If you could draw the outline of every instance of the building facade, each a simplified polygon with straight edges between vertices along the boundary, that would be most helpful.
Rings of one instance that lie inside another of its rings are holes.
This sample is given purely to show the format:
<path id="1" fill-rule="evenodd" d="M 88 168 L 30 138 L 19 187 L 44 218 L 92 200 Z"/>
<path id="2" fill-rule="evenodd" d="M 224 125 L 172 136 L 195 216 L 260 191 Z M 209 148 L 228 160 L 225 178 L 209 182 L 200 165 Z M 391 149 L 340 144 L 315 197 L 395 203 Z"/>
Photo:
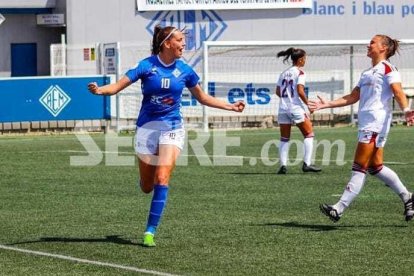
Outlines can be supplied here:
<path id="1" fill-rule="evenodd" d="M 23 0 L 19 1 L 5 0 L 0 0 L 0 13 L 4 19 L 0 27 L 0 67 L 0 77 L 50 75 L 50 44 L 57 43 L 61 40 L 61 35 L 66 33 L 65 23 L 66 1 L 44 0 Z M 56 15 L 60 16 L 56 21 Z"/>
<path id="2" fill-rule="evenodd" d="M 414 4 L 409 1 L 347 0 L 318 0 L 310 1 L 310 8 L 280 9 L 255 9 L 179 10 L 138 11 L 138 0 L 22 0 L 18 1 L 0 0 L 0 12 L 6 19 L 0 26 L 0 62 L 0 76 L 39 75 L 50 75 L 50 45 L 60 43 L 64 34 L 68 48 L 93 48 L 96 43 L 115 42 L 140 44 L 149 53 L 153 27 L 157 24 L 174 25 L 180 28 L 185 26 L 188 34 L 187 41 L 187 50 L 197 51 L 201 49 L 203 41 L 208 40 L 224 41 L 229 40 L 259 41 L 276 40 L 350 40 L 369 39 L 376 33 L 388 34 L 393 37 L 404 39 L 414 39 L 414 31 L 408 27 L 414 25 Z M 93 58 L 87 58 L 74 55 L 67 55 L 68 68 L 87 68 L 74 73 L 97 73 Z M 57 17 L 59 22 L 39 23 L 38 15 L 49 15 L 48 19 L 53 21 L 53 16 Z M 195 54 L 188 62 L 195 64 L 201 60 L 200 54 Z M 22 63 L 31 68 L 28 72 L 16 72 Z M 30 58 L 31 53 L 36 53 L 35 57 Z M 26 53 L 26 57 L 21 53 Z"/>

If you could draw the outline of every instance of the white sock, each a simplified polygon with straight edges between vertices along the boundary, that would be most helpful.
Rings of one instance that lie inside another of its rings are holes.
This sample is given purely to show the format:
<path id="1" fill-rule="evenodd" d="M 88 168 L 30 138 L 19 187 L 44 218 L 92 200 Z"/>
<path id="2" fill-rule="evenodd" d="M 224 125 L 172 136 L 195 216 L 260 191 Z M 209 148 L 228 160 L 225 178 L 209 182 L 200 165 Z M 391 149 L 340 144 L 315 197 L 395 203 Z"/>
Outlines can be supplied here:
<path id="1" fill-rule="evenodd" d="M 288 155 L 289 145 L 289 140 L 285 141 L 282 141 L 282 139 L 286 139 L 282 137 L 282 138 L 279 145 L 279 151 L 281 166 L 286 166 L 287 164 Z"/>
<path id="2" fill-rule="evenodd" d="M 358 171 L 352 171 L 352 173 L 351 178 L 344 191 L 340 199 L 333 207 L 337 210 L 338 214 L 342 214 L 346 208 L 348 208 L 354 199 L 357 197 L 365 183 L 366 173 L 365 173 Z"/>
<path id="3" fill-rule="evenodd" d="M 381 170 L 377 173 L 373 175 L 385 183 L 385 185 L 389 186 L 397 195 L 399 195 L 403 202 L 405 202 L 409 200 L 411 196 L 410 193 L 401 181 L 396 173 L 391 169 L 385 166 L 383 166 Z"/>
<path id="4" fill-rule="evenodd" d="M 313 142 L 314 138 L 313 137 L 309 137 L 304 139 L 304 161 L 307 165 L 311 165 L 311 161 L 313 150 Z"/>

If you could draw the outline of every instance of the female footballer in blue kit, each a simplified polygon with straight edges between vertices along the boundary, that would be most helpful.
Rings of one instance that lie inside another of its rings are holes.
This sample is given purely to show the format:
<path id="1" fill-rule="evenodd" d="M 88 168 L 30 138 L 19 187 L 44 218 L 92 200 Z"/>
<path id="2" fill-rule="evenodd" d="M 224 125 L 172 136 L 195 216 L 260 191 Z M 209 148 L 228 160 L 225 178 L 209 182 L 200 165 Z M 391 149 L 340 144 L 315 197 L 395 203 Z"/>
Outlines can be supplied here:
<path id="1" fill-rule="evenodd" d="M 199 78 L 192 68 L 180 59 L 185 47 L 185 36 L 182 31 L 169 25 L 163 28 L 159 25 L 154 28 L 152 44 L 152 55 L 142 60 L 133 68 L 127 71 L 125 75 L 115 83 L 99 87 L 94 83 L 88 84 L 88 88 L 93 94 L 102 95 L 114 95 L 140 79 L 143 96 L 142 104 L 137 121 L 137 130 L 135 136 L 135 150 L 138 157 L 141 190 L 145 193 L 153 192 L 152 202 L 150 208 L 146 230 L 144 234 L 143 245 L 149 247 L 155 246 L 154 236 L 166 203 L 171 175 L 180 152 L 184 145 L 185 135 L 182 117 L 180 110 L 183 88 L 187 87 L 192 94 L 201 104 L 216 108 L 238 112 L 242 112 L 245 106 L 244 102 L 240 101 L 230 104 L 204 93 L 199 84 Z"/>

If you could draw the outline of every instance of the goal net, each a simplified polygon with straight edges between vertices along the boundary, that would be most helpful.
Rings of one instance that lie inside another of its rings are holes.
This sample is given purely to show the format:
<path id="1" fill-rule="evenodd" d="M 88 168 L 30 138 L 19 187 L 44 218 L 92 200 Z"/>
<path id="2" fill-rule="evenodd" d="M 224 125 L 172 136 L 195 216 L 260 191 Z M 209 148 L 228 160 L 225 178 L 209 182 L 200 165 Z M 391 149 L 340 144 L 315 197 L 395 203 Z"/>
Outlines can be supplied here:
<path id="1" fill-rule="evenodd" d="M 328 100 L 340 97 L 349 93 L 356 84 L 362 71 L 370 67 L 370 59 L 366 57 L 368 41 L 295 41 L 231 42 L 207 42 L 204 47 L 204 61 L 207 61 L 204 67 L 204 81 L 215 95 L 229 101 L 244 100 L 247 104 L 243 115 L 248 117 L 255 118 L 262 116 L 272 116 L 276 119 L 276 115 L 279 99 L 275 94 L 276 83 L 281 72 L 290 65 L 283 63 L 283 59 L 276 57 L 277 53 L 290 47 L 301 48 L 307 52 L 307 60 L 304 70 L 306 74 L 306 90 L 310 99 L 316 99 L 318 95 Z M 401 72 L 405 91 L 409 95 L 413 95 L 414 83 L 413 76 L 414 72 L 413 57 L 414 46 L 413 42 L 403 42 L 400 53 L 391 58 L 391 62 L 397 65 Z M 349 106 L 327 110 L 323 110 L 317 113 L 323 113 L 349 115 L 350 121 L 354 118 L 353 113 L 357 110 L 358 102 L 353 106 Z M 224 112 L 212 109 L 208 111 L 208 117 L 223 116 Z M 227 116 L 238 116 L 238 114 L 227 114 Z"/>
<path id="2" fill-rule="evenodd" d="M 203 53 L 186 52 L 187 57 L 202 53 L 202 61 L 194 67 L 201 78 L 204 91 L 218 98 L 231 102 L 242 100 L 247 104 L 245 110 L 242 114 L 216 109 L 203 107 L 191 96 L 188 90 L 184 90 L 182 111 L 188 128 L 192 128 L 225 127 L 249 125 L 248 123 L 259 122 L 266 120 L 277 121 L 277 108 L 279 99 L 275 94 L 275 88 L 279 74 L 290 65 L 284 64 L 282 58 L 276 58 L 277 53 L 290 47 L 303 48 L 307 53 L 307 62 L 304 69 L 306 73 L 306 88 L 310 99 L 320 96 L 328 100 L 348 94 L 356 84 L 362 71 L 370 67 L 370 59 L 366 56 L 368 41 L 256 41 L 250 42 L 226 41 L 209 41 L 204 43 Z M 403 41 L 400 53 L 390 59 L 398 67 L 402 75 L 405 92 L 409 95 L 414 95 L 414 41 Z M 134 123 L 139 109 L 142 98 L 139 82 L 120 94 L 120 119 L 126 120 L 130 123 Z M 132 43 L 121 45 L 122 64 L 130 66 L 139 60 L 149 55 L 149 45 L 139 47 Z M 355 105 L 329 110 L 321 110 L 319 114 L 347 115 L 351 123 L 358 107 L 357 102 Z M 123 72 L 129 68 L 124 67 Z"/>
<path id="3" fill-rule="evenodd" d="M 191 64 L 200 77 L 202 86 L 205 92 L 229 102 L 240 100 L 245 101 L 246 107 L 244 113 L 237 113 L 216 109 L 203 107 L 193 98 L 186 88 L 183 93 L 182 110 L 187 128 L 202 128 L 206 130 L 210 127 L 233 127 L 254 126 L 263 122 L 277 123 L 277 108 L 279 100 L 275 93 L 276 83 L 280 73 L 290 65 L 284 64 L 282 58 L 276 58 L 277 53 L 290 47 L 303 48 L 307 53 L 307 62 L 304 68 L 306 75 L 306 86 L 309 98 L 315 99 L 318 95 L 328 100 L 348 94 L 356 84 L 362 71 L 370 67 L 370 59 L 366 56 L 368 41 L 229 41 L 205 41 L 202 50 L 184 52 L 184 60 L 189 61 L 200 60 Z M 115 97 L 111 97 L 111 114 L 119 129 L 133 129 L 142 102 L 141 83 L 139 81 L 120 93 L 115 104 Z M 414 96 L 414 41 L 402 40 L 400 53 L 391 58 L 391 62 L 397 66 L 402 76 L 404 91 L 410 96 Z M 122 75 L 140 60 L 150 55 L 150 45 L 133 42 L 122 42 L 120 46 L 120 71 Z M 67 64 L 67 74 L 94 74 L 100 66 L 91 60 L 86 62 L 82 60 L 71 64 Z M 358 102 L 356 105 L 317 112 L 314 116 L 322 114 L 328 116 L 345 115 L 351 122 L 358 107 Z M 75 47 L 66 47 L 66 57 L 74 56 L 84 60 L 85 54 L 85 48 L 92 47 L 100 48 L 94 45 Z M 57 58 L 55 71 L 64 71 Z M 54 56 L 65 56 L 61 49 L 57 49 Z"/>

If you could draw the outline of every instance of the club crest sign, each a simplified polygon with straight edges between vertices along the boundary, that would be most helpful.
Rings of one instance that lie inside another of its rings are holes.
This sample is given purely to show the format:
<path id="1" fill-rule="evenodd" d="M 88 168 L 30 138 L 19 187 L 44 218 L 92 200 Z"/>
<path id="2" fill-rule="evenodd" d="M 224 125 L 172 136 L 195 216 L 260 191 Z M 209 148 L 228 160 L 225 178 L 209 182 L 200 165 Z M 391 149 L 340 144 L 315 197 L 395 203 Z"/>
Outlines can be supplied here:
<path id="1" fill-rule="evenodd" d="M 48 89 L 42 96 L 39 100 L 42 105 L 56 118 L 59 114 L 67 105 L 71 100 L 71 98 L 57 85 L 53 85 L 48 88 Z"/>
<path id="2" fill-rule="evenodd" d="M 158 24 L 162 26 L 173 26 L 179 29 L 185 28 L 186 36 L 186 49 L 191 55 L 186 54 L 184 59 L 189 65 L 194 66 L 198 64 L 202 57 L 202 47 L 204 41 L 215 41 L 220 37 L 227 27 L 227 24 L 218 16 L 216 12 L 209 10 L 183 10 L 179 11 L 162 11 L 158 12 L 147 26 L 146 29 L 152 36 L 154 27 Z"/>

